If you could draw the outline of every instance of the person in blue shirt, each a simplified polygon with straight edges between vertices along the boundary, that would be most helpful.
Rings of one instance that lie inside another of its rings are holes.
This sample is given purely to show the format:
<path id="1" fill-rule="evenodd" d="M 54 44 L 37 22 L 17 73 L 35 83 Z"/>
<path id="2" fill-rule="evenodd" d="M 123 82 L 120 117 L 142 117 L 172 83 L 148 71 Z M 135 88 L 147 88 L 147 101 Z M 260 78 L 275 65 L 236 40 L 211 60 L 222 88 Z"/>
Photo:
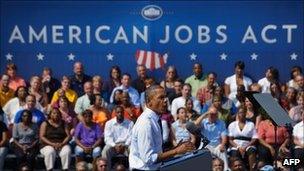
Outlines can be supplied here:
<path id="1" fill-rule="evenodd" d="M 42 122 L 46 120 L 44 113 L 39 110 L 36 107 L 35 109 L 36 103 L 36 99 L 34 95 L 28 95 L 26 98 L 26 109 L 32 112 L 32 122 L 35 123 L 40 126 Z M 21 109 L 23 110 L 18 111 L 15 116 L 14 123 L 16 124 L 21 122 L 22 120 L 22 113 L 23 113 L 25 109 Z"/>
<path id="2" fill-rule="evenodd" d="M 114 92 L 119 89 L 123 90 L 123 92 L 128 92 L 129 95 L 132 103 L 133 103 L 134 106 L 139 107 L 140 107 L 140 97 L 138 92 L 135 88 L 131 87 L 131 75 L 127 73 L 126 73 L 122 75 L 121 84 L 122 82 L 121 86 L 119 86 L 113 89 L 110 99 L 110 103 L 113 103 L 114 101 Z"/>
<path id="3" fill-rule="evenodd" d="M 206 148 L 210 150 L 211 153 L 224 161 L 224 171 L 228 170 L 228 166 L 227 151 L 225 147 L 228 141 L 227 132 L 226 126 L 224 121 L 218 119 L 218 111 L 216 107 L 212 106 L 208 110 L 207 114 L 208 118 L 205 118 L 205 115 L 201 115 L 195 122 L 195 124 L 201 128 L 201 134 L 205 136 L 210 142 L 206 147 Z"/>

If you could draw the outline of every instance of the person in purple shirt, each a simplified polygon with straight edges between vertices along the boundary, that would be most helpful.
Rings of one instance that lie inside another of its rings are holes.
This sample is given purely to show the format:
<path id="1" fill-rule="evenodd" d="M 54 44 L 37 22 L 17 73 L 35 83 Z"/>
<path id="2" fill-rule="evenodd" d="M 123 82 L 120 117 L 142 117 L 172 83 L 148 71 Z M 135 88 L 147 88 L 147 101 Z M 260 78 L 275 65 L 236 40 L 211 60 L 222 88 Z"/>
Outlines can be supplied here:
<path id="1" fill-rule="evenodd" d="M 93 114 L 91 110 L 85 110 L 82 114 L 84 121 L 77 124 L 74 135 L 76 144 L 77 144 L 75 148 L 76 159 L 76 163 L 82 161 L 87 154 L 92 156 L 93 158 L 93 166 L 95 166 L 96 159 L 101 155 L 101 149 L 100 145 L 102 142 L 103 132 L 99 125 L 93 122 Z"/>

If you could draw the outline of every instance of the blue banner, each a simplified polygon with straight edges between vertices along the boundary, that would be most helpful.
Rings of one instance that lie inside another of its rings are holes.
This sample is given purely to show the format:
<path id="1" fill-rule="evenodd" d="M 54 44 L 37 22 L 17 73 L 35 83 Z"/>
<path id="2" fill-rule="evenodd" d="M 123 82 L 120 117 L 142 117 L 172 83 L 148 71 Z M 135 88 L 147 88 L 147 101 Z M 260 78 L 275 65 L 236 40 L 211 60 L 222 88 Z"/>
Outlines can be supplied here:
<path id="1" fill-rule="evenodd" d="M 196 62 L 202 63 L 205 72 L 212 71 L 217 72 L 221 81 L 234 72 L 234 63 L 238 60 L 244 60 L 246 65 L 245 72 L 256 81 L 264 76 L 267 68 L 272 65 L 280 70 L 281 80 L 285 81 L 289 79 L 290 68 L 295 65 L 304 66 L 303 53 L 304 1 L 250 1 L 246 2 L 240 1 L 209 1 L 205 2 L 191 1 L 166 1 L 162 2 L 140 1 L 26 1 L 1 1 L 1 59 L 0 68 L 2 73 L 7 63 L 11 61 L 17 64 L 20 74 L 27 79 L 32 75 L 40 75 L 42 68 L 47 66 L 53 68 L 55 76 L 59 78 L 63 75 L 70 75 L 72 71 L 72 66 L 75 61 L 84 62 L 86 73 L 93 75 L 97 74 L 107 78 L 109 69 L 113 65 L 119 65 L 124 72 L 128 72 L 135 76 L 135 67 L 137 63 L 142 63 L 151 69 L 151 74 L 160 80 L 164 78 L 164 66 L 173 65 L 177 67 L 179 75 L 184 78 L 192 74 L 192 65 Z"/>

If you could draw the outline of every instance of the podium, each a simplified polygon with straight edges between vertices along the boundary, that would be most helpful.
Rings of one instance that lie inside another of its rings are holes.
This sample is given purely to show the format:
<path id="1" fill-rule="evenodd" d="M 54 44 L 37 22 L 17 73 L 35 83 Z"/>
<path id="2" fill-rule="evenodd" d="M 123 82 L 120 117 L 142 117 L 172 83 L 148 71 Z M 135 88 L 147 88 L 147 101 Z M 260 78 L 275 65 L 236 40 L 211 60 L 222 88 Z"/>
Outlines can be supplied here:
<path id="1" fill-rule="evenodd" d="M 162 163 L 160 170 L 163 171 L 184 171 L 186 170 L 197 171 L 212 170 L 212 157 L 210 151 L 206 149 L 201 149 L 191 153 L 176 157 Z"/>

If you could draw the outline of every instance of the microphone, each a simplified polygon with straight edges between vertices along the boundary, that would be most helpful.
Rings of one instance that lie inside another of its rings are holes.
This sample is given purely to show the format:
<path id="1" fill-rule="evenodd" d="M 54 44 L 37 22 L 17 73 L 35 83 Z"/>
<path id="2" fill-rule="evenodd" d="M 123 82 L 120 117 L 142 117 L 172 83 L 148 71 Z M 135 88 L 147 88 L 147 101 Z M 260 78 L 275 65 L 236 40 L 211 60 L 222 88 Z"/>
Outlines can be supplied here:
<path id="1" fill-rule="evenodd" d="M 196 137 L 196 139 L 200 140 L 201 141 L 196 141 L 195 145 L 197 149 L 198 147 L 199 149 L 200 144 L 203 143 L 202 146 L 202 148 L 201 149 L 208 145 L 210 142 L 205 136 L 201 134 L 200 128 L 196 126 L 193 122 L 187 122 L 186 125 L 186 129 L 192 134 Z"/>

